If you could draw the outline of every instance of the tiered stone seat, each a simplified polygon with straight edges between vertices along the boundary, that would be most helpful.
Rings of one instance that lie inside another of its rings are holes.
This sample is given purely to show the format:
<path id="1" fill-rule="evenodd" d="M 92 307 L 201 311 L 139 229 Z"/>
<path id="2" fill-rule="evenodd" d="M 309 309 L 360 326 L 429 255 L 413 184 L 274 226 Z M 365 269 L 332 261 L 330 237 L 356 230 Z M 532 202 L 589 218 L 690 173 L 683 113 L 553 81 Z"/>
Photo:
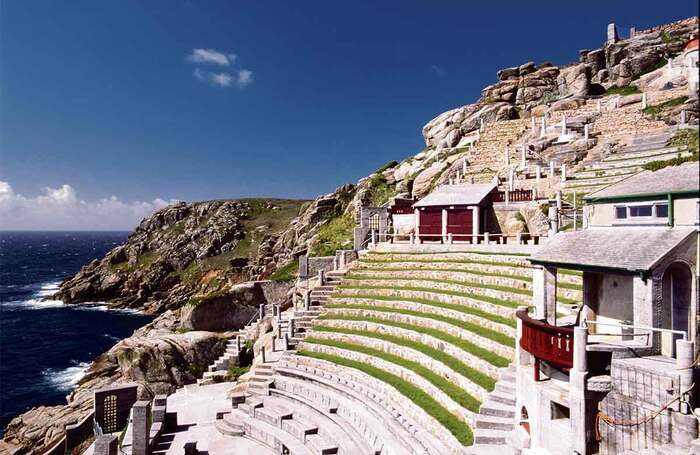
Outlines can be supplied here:
<path id="1" fill-rule="evenodd" d="M 521 119 L 499 121 L 485 125 L 485 131 L 481 135 L 475 147 L 469 151 L 466 155 L 469 165 L 467 171 L 464 175 L 465 180 L 474 179 L 474 183 L 483 183 L 492 181 L 497 172 L 503 165 L 503 154 L 507 146 L 513 146 L 527 129 L 528 125 L 528 121 Z"/>
<path id="2" fill-rule="evenodd" d="M 296 361 L 314 362 L 314 374 L 345 384 L 359 380 L 358 376 L 380 385 L 381 393 L 372 392 L 369 396 L 411 405 L 419 426 L 438 424 L 424 406 L 411 402 L 410 393 L 400 390 L 407 384 L 427 394 L 441 413 L 453 415 L 454 421 L 474 429 L 465 440 L 486 446 L 503 443 L 505 428 L 512 424 L 514 414 L 512 388 L 504 382 L 504 372 L 514 355 L 515 320 L 514 313 L 517 306 L 530 303 L 532 286 L 531 267 L 526 254 L 498 251 L 403 252 L 379 251 L 363 255 L 349 270 L 336 290 L 325 302 L 322 313 L 316 318 L 298 346 L 301 355 L 290 356 Z M 561 274 L 559 292 L 567 302 L 581 301 L 580 275 Z M 273 393 L 285 371 L 284 367 L 277 370 Z M 456 435 L 443 420 L 442 432 L 448 432 L 454 442 Z"/>
<path id="3" fill-rule="evenodd" d="M 350 430 L 349 435 L 359 438 L 372 447 L 372 453 L 389 454 L 434 454 L 459 453 L 460 444 L 435 420 L 423 412 L 412 401 L 397 393 L 387 384 L 359 371 L 343 367 L 323 360 L 302 356 L 290 356 L 280 363 L 277 370 L 276 386 L 270 393 L 283 395 L 323 410 L 334 417 L 345 428 Z"/>

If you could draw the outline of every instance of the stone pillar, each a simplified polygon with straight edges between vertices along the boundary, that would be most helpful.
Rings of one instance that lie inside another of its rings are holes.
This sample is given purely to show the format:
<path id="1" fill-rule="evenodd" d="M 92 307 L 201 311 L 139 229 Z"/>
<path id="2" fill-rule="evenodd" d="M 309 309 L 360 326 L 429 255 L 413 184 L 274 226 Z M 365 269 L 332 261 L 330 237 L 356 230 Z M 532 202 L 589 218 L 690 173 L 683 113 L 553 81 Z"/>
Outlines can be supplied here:
<path id="1" fill-rule="evenodd" d="M 109 434 L 105 434 L 97 437 L 94 444 L 94 455 L 118 455 L 118 439 L 115 435 Z"/>
<path id="2" fill-rule="evenodd" d="M 324 270 L 320 270 L 319 269 L 318 274 L 319 285 L 322 286 L 325 284 L 325 272 Z"/>
<path id="3" fill-rule="evenodd" d="M 567 164 L 563 163 L 561 165 L 561 180 L 562 182 L 566 182 L 566 177 L 567 179 L 566 172 L 566 165 Z"/>
<path id="4" fill-rule="evenodd" d="M 288 331 L 289 337 L 294 337 L 295 333 L 295 319 L 293 318 L 291 318 L 288 325 Z"/>
<path id="5" fill-rule="evenodd" d="M 509 172 L 509 180 L 508 187 L 509 191 L 513 191 L 514 187 L 515 170 L 514 169 L 510 169 Z"/>
<path id="6" fill-rule="evenodd" d="M 447 209 L 442 209 L 441 214 L 441 231 L 442 241 L 445 242 L 447 241 L 447 225 L 448 221 L 447 220 L 448 216 Z"/>
<path id="7" fill-rule="evenodd" d="M 629 38 L 634 38 L 636 34 L 636 28 L 634 27 L 630 27 L 629 36 Z"/>
<path id="8" fill-rule="evenodd" d="M 448 233 L 447 236 L 447 243 L 449 244 L 453 244 L 453 235 L 452 233 Z"/>
<path id="9" fill-rule="evenodd" d="M 236 352 L 239 353 L 241 352 L 241 340 L 240 336 L 237 336 L 236 339 Z"/>
<path id="10" fill-rule="evenodd" d="M 561 212 L 562 208 L 562 193 L 561 191 L 557 191 L 556 196 L 556 204 L 558 212 Z"/>
<path id="11" fill-rule="evenodd" d="M 550 227 L 550 236 L 558 233 L 559 228 L 558 219 L 558 210 L 556 206 L 552 207 L 549 207 L 548 211 L 548 215 Z"/>
<path id="12" fill-rule="evenodd" d="M 465 158 L 462 163 L 462 173 L 465 177 L 467 173 L 467 162 L 466 158 Z"/>
<path id="13" fill-rule="evenodd" d="M 259 307 L 259 319 L 261 320 L 264 318 L 265 314 L 265 304 L 260 304 Z"/>
<path id="14" fill-rule="evenodd" d="M 505 204 L 508 205 L 510 201 L 510 186 L 509 184 L 509 188 L 506 189 L 504 193 L 505 193 Z"/>
<path id="15" fill-rule="evenodd" d="M 306 255 L 301 255 L 303 256 L 299 256 L 299 275 L 300 277 L 304 277 L 308 276 L 308 256 Z"/>
<path id="16" fill-rule="evenodd" d="M 557 283 L 557 269 L 550 267 L 544 267 L 544 288 L 545 294 L 544 298 L 545 314 L 545 318 L 548 323 L 552 325 L 556 325 L 556 305 Z"/>
<path id="17" fill-rule="evenodd" d="M 540 184 L 541 174 L 541 169 L 539 165 L 537 165 L 535 169 L 536 173 L 536 185 L 538 185 Z"/>
<path id="18" fill-rule="evenodd" d="M 480 208 L 478 205 L 472 207 L 472 239 L 473 237 L 472 243 L 476 244 L 478 241 L 480 230 Z"/>
<path id="19" fill-rule="evenodd" d="M 642 109 L 648 108 L 647 107 L 647 95 L 646 93 L 642 93 L 642 102 L 641 100 L 642 105 Z"/>
<path id="20" fill-rule="evenodd" d="M 536 125 L 535 118 L 533 115 L 531 118 L 531 128 L 532 132 L 534 132 L 536 128 Z"/>
<path id="21" fill-rule="evenodd" d="M 416 209 L 414 209 L 415 221 L 415 239 L 416 243 L 420 244 L 421 243 L 420 238 L 420 232 L 419 228 L 420 224 L 420 218 L 419 211 L 416 207 Z"/>
<path id="22" fill-rule="evenodd" d="M 684 109 L 680 114 L 680 124 L 683 126 L 685 126 L 687 121 L 686 118 L 686 112 Z"/>
<path id="23" fill-rule="evenodd" d="M 149 452 L 150 420 L 150 401 L 137 401 L 132 408 L 132 420 L 131 424 L 132 428 L 132 455 L 147 455 Z"/>
<path id="24" fill-rule="evenodd" d="M 693 378 L 694 368 L 692 367 L 694 360 L 694 343 L 691 341 L 687 341 L 679 339 L 676 342 L 676 368 L 678 371 L 680 378 L 680 387 L 681 393 L 689 389 L 693 384 Z M 680 412 L 684 414 L 689 414 L 691 409 L 688 403 L 694 403 L 693 397 L 694 395 L 693 391 L 688 393 L 687 401 L 680 404 Z"/>
<path id="25" fill-rule="evenodd" d="M 373 247 L 376 246 L 376 238 L 375 231 L 373 230 L 371 230 L 371 244 Z"/>
<path id="26" fill-rule="evenodd" d="M 411 232 L 409 236 L 409 243 L 411 244 L 415 244 L 415 236 L 414 232 Z"/>
<path id="27" fill-rule="evenodd" d="M 587 419 L 586 399 L 585 394 L 586 388 L 587 366 L 586 355 L 587 333 L 586 329 L 582 327 L 574 327 L 574 368 L 569 372 L 570 382 L 570 391 L 569 395 L 571 427 L 573 430 L 573 436 L 572 440 L 575 453 L 583 455 L 588 454 L 587 445 L 586 428 L 588 428 Z"/>
<path id="28" fill-rule="evenodd" d="M 307 291 L 304 297 L 304 304 L 305 310 L 309 310 L 311 306 L 311 292 L 309 291 Z"/>
<path id="29" fill-rule="evenodd" d="M 522 320 L 516 317 L 516 340 L 515 347 L 516 351 L 515 356 L 518 366 L 526 366 L 530 364 L 530 355 L 527 351 L 523 350 L 520 346 L 520 339 L 522 335 Z M 523 311 L 527 311 L 528 307 L 526 306 L 519 306 L 517 309 L 518 312 Z"/>
<path id="30" fill-rule="evenodd" d="M 504 153 L 504 160 L 506 165 L 509 165 L 509 150 L 507 146 L 506 147 Z"/>
<path id="31" fill-rule="evenodd" d="M 479 130 L 480 132 L 484 132 L 484 121 L 482 117 L 480 120 L 480 126 Z"/>
<path id="32" fill-rule="evenodd" d="M 523 240 L 522 237 L 522 233 L 520 232 L 519 231 L 516 235 L 516 243 L 520 245 L 520 243 L 521 245 Z"/>
<path id="33" fill-rule="evenodd" d="M 266 355 L 265 348 L 264 344 L 263 344 L 260 349 L 261 363 L 266 363 Z M 273 342 L 274 344 L 274 341 Z"/>
<path id="34" fill-rule="evenodd" d="M 584 127 L 584 138 L 585 140 L 589 140 L 589 133 L 590 135 L 589 128 L 590 124 L 585 124 Z"/>
<path id="35" fill-rule="evenodd" d="M 614 23 L 609 23 L 607 29 L 607 42 L 610 43 L 616 43 L 619 39 L 619 38 L 616 26 Z"/>
<path id="36" fill-rule="evenodd" d="M 489 232 L 485 232 L 484 235 L 484 244 L 488 245 L 490 243 Z"/>

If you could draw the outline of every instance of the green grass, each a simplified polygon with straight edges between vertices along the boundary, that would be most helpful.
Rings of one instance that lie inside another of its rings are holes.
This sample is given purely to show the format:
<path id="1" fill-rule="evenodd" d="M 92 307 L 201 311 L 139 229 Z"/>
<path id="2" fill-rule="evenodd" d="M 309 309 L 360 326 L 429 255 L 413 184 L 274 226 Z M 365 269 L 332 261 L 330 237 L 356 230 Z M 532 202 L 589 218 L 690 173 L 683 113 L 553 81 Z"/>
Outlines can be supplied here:
<path id="1" fill-rule="evenodd" d="M 270 280 L 277 282 L 290 282 L 295 280 L 297 276 L 298 272 L 298 260 L 294 259 L 292 261 L 283 266 L 279 268 L 270 276 Z"/>
<path id="2" fill-rule="evenodd" d="M 400 328 L 427 335 L 432 337 L 449 343 L 497 367 L 505 367 L 509 365 L 510 361 L 506 358 L 494 353 L 475 344 L 469 341 L 449 334 L 440 330 L 435 329 L 414 324 L 376 317 L 366 316 L 344 315 L 328 313 L 319 317 L 318 320 L 334 320 L 355 321 L 368 322 Z M 488 388 L 484 383 L 483 387 Z"/>
<path id="3" fill-rule="evenodd" d="M 652 105 L 648 106 L 641 111 L 644 113 L 650 115 L 657 115 L 663 111 L 663 110 L 683 104 L 688 100 L 688 96 L 682 96 L 673 98 L 656 105 Z"/>
<path id="4" fill-rule="evenodd" d="M 302 356 L 328 361 L 338 365 L 356 369 L 388 384 L 410 400 L 441 424 L 463 445 L 473 445 L 473 434 L 471 428 L 465 423 L 441 405 L 427 393 L 404 379 L 373 366 L 339 356 L 316 352 L 301 350 L 296 353 Z"/>
<path id="5" fill-rule="evenodd" d="M 310 256 L 330 256 L 335 254 L 336 250 L 352 248 L 353 229 L 356 225 L 351 215 L 347 214 L 333 218 L 325 222 L 320 228 L 317 236 L 311 249 Z"/>
<path id="6" fill-rule="evenodd" d="M 522 275 L 508 275 L 500 273 L 482 271 L 478 270 L 470 269 L 440 268 L 382 268 L 362 267 L 353 269 L 353 271 L 364 272 L 364 271 L 377 272 L 401 272 L 405 271 L 410 272 L 439 272 L 462 273 L 484 276 L 498 277 L 503 278 L 513 279 L 521 281 L 530 282 L 533 278 Z"/>
<path id="7" fill-rule="evenodd" d="M 338 289 L 380 290 L 412 291 L 413 292 L 428 292 L 466 298 L 509 308 L 516 308 L 523 304 L 514 301 L 467 292 L 456 291 L 423 287 L 401 286 L 388 286 L 352 285 L 341 284 Z"/>
<path id="8" fill-rule="evenodd" d="M 471 332 L 475 334 L 491 340 L 508 347 L 513 347 L 515 343 L 514 338 L 502 333 L 482 326 L 476 323 L 470 322 L 433 313 L 417 311 L 389 306 L 358 304 L 331 303 L 326 305 L 327 308 L 353 309 L 402 314 L 412 316 L 426 318 L 444 322 Z M 461 309 L 452 307 L 461 307 L 458 305 L 448 304 L 444 304 L 423 299 L 415 299 L 405 298 L 400 300 L 448 309 L 453 309 L 468 314 L 485 318 L 488 316 L 492 322 L 500 323 L 514 328 L 516 325 L 515 320 L 505 318 L 476 310 L 477 314 L 470 312 L 461 311 Z M 370 299 L 380 301 L 394 301 L 398 299 L 384 298 L 380 298 L 380 296 L 366 296 L 358 295 L 352 297 L 360 299 Z"/>
<path id="9" fill-rule="evenodd" d="M 395 160 L 393 160 L 386 163 L 386 164 L 376 171 L 376 173 L 382 173 L 387 170 L 391 168 L 396 167 L 399 163 Z"/>
<path id="10" fill-rule="evenodd" d="M 427 277 L 408 277 L 386 276 L 372 276 L 349 274 L 344 279 L 351 280 L 366 280 L 389 281 L 401 280 L 402 281 L 427 281 L 431 282 L 456 285 L 486 289 L 523 295 L 532 295 L 532 291 L 527 289 L 518 288 L 507 286 L 492 284 L 487 284 L 471 281 L 465 281 Z M 437 291 L 442 291 L 441 289 Z"/>
<path id="11" fill-rule="evenodd" d="M 376 173 L 371 176 L 369 183 L 368 194 L 369 201 L 371 206 L 380 207 L 396 194 L 393 186 L 388 183 L 386 177 L 380 173 Z"/>
<path id="12" fill-rule="evenodd" d="M 676 166 L 688 162 L 700 160 L 699 151 L 699 134 L 697 130 L 687 130 L 681 130 L 668 141 L 667 146 L 678 147 L 682 149 L 690 151 L 691 155 L 683 157 L 680 155 L 674 158 L 667 160 L 659 160 L 650 162 L 643 165 L 642 168 L 646 170 L 655 171 L 662 169 L 669 166 Z"/>
<path id="13" fill-rule="evenodd" d="M 442 259 L 438 260 L 432 259 L 370 259 L 363 258 L 358 261 L 361 263 L 394 263 L 398 262 L 405 263 L 443 263 L 466 264 L 473 264 L 499 266 L 517 268 L 531 268 L 530 266 L 515 264 L 507 262 L 491 261 L 468 259 Z"/>
<path id="14" fill-rule="evenodd" d="M 479 411 L 480 401 L 467 392 L 459 386 L 451 382 L 420 363 L 405 359 L 396 355 L 362 345 L 343 341 L 319 338 L 308 336 L 303 343 L 322 345 L 355 352 L 378 358 L 405 368 L 422 377 L 439 389 L 464 408 L 476 413 Z"/>
<path id="15" fill-rule="evenodd" d="M 231 381 L 237 380 L 238 378 L 249 371 L 251 367 L 250 365 L 246 366 L 240 366 L 230 367 L 227 372 L 227 379 Z"/>
<path id="16" fill-rule="evenodd" d="M 633 94 L 640 93 L 638 86 L 633 85 L 620 86 L 622 87 L 614 86 L 607 89 L 605 93 L 606 96 L 611 95 L 620 95 L 624 96 Z"/>
<path id="17" fill-rule="evenodd" d="M 403 252 L 399 253 L 393 252 L 372 252 L 371 255 L 393 255 L 397 254 L 402 255 L 421 255 L 444 254 L 462 254 L 466 253 L 471 254 L 487 255 L 490 256 L 494 255 L 511 256 L 528 257 L 531 255 L 528 253 L 520 253 L 498 252 L 482 251 L 467 250 L 463 251 L 446 251 L 424 252 Z"/>
<path id="18" fill-rule="evenodd" d="M 495 388 L 496 380 L 476 369 L 469 366 L 459 359 L 442 351 L 404 337 L 395 336 L 378 332 L 358 330 L 320 325 L 315 325 L 314 330 L 318 332 L 336 333 L 341 334 L 353 335 L 381 340 L 418 351 L 442 363 L 448 367 L 489 392 Z"/>

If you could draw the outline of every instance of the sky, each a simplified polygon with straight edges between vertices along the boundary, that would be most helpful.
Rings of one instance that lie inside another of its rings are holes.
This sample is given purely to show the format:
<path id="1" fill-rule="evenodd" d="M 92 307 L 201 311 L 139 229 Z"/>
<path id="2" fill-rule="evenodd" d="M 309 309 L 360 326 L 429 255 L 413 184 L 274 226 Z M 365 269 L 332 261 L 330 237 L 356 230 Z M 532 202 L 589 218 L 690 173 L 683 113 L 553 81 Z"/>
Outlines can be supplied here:
<path id="1" fill-rule="evenodd" d="M 521 2 L 420 1 L 416 0 L 332 2 L 327 1 L 59 0 L 3 0 L 0 6 L 0 229 L 132 229 L 144 216 L 176 199 L 189 201 L 254 196 L 313 198 L 364 176 L 388 162 L 415 154 L 424 147 L 421 127 L 440 112 L 476 101 L 482 88 L 496 81 L 496 70 L 530 61 L 563 64 L 578 60 L 578 49 L 600 47 L 605 40 L 607 23 L 616 22 L 623 37 L 631 25 L 639 29 L 699 14 L 696 0 L 650 1 L 587 1 L 585 8 L 574 2 L 551 1 Z"/>

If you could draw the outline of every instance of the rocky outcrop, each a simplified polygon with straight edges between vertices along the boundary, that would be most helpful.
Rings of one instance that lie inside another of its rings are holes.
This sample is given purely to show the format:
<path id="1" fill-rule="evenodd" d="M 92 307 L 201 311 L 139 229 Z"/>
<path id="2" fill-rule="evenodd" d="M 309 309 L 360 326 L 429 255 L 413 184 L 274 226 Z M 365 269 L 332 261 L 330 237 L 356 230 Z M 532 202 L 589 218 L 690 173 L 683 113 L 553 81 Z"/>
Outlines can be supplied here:
<path id="1" fill-rule="evenodd" d="M 144 327 L 136 331 L 134 335 L 118 343 L 107 352 L 97 357 L 76 389 L 67 396 L 67 404 L 60 406 L 45 406 L 34 408 L 12 420 L 8 426 L 3 440 L 0 444 L 0 453 L 22 454 L 27 453 L 41 453 L 62 438 L 64 426 L 85 417 L 92 409 L 93 390 L 119 383 L 132 382 L 139 384 L 138 393 L 140 399 L 151 399 L 156 394 L 174 392 L 177 387 L 194 382 L 206 367 L 223 353 L 226 343 L 226 334 L 198 331 L 179 333 L 179 311 L 168 311 Z"/>

